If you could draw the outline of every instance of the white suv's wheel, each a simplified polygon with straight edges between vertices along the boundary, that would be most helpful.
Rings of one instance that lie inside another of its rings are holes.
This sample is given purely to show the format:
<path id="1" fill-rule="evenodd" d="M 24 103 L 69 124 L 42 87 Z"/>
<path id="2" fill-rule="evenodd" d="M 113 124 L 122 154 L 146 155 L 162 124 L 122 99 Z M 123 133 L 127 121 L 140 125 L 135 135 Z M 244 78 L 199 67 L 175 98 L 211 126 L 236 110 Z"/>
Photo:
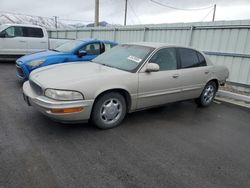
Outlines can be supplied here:
<path id="1" fill-rule="evenodd" d="M 116 92 L 111 92 L 106 94 L 105 94 L 99 98 L 97 100 L 93 108 L 92 115 L 92 121 L 98 128 L 105 129 L 112 128 L 120 124 L 124 118 L 126 113 L 126 102 L 123 96 L 120 94 Z"/>

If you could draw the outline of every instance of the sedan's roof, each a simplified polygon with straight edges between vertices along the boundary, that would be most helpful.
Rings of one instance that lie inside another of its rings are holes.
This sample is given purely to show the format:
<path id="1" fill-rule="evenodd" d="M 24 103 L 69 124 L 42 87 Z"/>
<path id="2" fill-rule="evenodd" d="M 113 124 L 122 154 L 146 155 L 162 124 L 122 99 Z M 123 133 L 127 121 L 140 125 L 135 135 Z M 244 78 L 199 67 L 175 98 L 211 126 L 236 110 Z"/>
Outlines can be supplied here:
<path id="1" fill-rule="evenodd" d="M 154 48 L 158 49 L 156 48 L 167 47 L 183 48 L 186 48 L 194 50 L 199 52 L 203 54 L 204 56 L 205 54 L 203 52 L 195 48 L 191 47 L 178 45 L 166 43 L 154 42 L 137 42 L 133 43 L 129 43 L 127 44 L 136 45 L 149 47 Z"/>
<path id="2" fill-rule="evenodd" d="M 168 44 L 169 43 L 154 42 L 136 42 L 132 43 L 129 43 L 133 45 L 146 46 L 154 48 L 159 48 L 165 46 L 165 47 L 168 46 L 175 46 L 176 48 L 176 45 Z"/>

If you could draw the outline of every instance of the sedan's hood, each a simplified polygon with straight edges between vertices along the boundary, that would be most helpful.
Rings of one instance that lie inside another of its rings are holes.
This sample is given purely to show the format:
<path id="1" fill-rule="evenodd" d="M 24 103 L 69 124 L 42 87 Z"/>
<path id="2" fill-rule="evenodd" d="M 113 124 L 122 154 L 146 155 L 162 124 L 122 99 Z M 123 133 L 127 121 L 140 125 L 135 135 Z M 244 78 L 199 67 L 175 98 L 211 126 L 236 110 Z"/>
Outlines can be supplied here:
<path id="1" fill-rule="evenodd" d="M 23 63 L 29 63 L 31 61 L 41 59 L 46 59 L 51 56 L 60 55 L 65 54 L 61 52 L 59 52 L 48 50 L 39 52 L 31 54 L 30 54 L 23 56 L 16 61 L 22 64 Z"/>
<path id="2" fill-rule="evenodd" d="M 107 77 L 111 78 L 115 75 L 119 75 L 120 76 L 124 74 L 128 74 L 128 72 L 94 63 L 90 62 L 77 62 L 73 63 L 68 63 L 49 66 L 38 69 L 34 71 L 30 74 L 30 79 L 36 82 L 41 86 L 44 88 L 54 88 L 63 89 L 70 88 L 70 86 L 80 83 L 83 84 L 83 82 L 87 82 L 90 83 L 94 80 L 98 80 L 107 79 Z"/>

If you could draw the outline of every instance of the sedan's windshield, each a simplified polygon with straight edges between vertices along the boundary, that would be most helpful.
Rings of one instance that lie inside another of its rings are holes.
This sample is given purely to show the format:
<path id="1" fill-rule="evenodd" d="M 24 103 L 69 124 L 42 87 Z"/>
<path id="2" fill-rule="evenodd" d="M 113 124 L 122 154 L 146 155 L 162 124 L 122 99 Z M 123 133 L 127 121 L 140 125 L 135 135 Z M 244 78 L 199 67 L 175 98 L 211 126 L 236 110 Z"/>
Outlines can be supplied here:
<path id="1" fill-rule="evenodd" d="M 56 51 L 63 52 L 70 52 L 84 42 L 77 40 L 73 40 L 68 42 L 67 42 L 55 48 Z"/>
<path id="2" fill-rule="evenodd" d="M 131 45 L 123 44 L 125 45 L 120 45 L 115 47 L 99 56 L 92 61 L 96 63 L 115 68 L 127 71 L 132 72 L 136 71 L 137 69 L 154 49 L 149 47 L 136 45 Z"/>

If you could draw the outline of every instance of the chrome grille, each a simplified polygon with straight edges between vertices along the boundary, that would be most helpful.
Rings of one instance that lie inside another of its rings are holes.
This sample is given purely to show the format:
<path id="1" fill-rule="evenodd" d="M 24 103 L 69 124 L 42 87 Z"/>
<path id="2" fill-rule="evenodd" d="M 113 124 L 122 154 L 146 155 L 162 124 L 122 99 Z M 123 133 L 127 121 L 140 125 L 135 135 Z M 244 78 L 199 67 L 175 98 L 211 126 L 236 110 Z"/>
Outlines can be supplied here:
<path id="1" fill-rule="evenodd" d="M 43 90 L 40 86 L 30 79 L 29 81 L 30 85 L 34 92 L 38 95 L 42 95 L 43 94 Z"/>

